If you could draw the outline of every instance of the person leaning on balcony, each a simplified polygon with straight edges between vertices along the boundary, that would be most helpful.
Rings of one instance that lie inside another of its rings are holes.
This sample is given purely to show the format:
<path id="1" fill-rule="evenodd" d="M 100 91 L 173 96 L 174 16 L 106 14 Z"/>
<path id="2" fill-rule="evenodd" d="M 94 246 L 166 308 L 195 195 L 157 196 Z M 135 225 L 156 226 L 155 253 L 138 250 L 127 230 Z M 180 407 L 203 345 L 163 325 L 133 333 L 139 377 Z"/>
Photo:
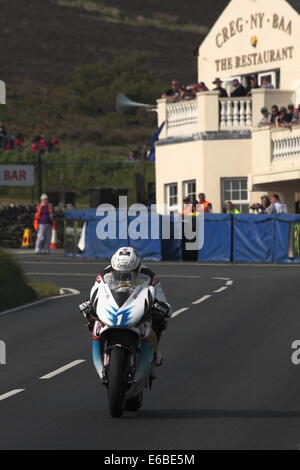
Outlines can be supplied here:
<path id="1" fill-rule="evenodd" d="M 296 121 L 295 112 L 295 108 L 293 104 L 289 104 L 287 109 L 287 113 L 285 117 L 286 123 L 291 124 L 292 124 Z"/>
<path id="2" fill-rule="evenodd" d="M 170 88 L 166 90 L 164 94 L 163 93 L 162 98 L 170 99 L 171 100 L 175 100 L 180 98 L 180 85 L 178 80 L 172 80 Z"/>
<path id="3" fill-rule="evenodd" d="M 262 107 L 261 109 L 261 113 L 263 117 L 262 118 L 257 125 L 258 127 L 269 126 L 271 125 L 271 119 L 272 115 L 271 114 L 266 107 Z"/>
<path id="4" fill-rule="evenodd" d="M 204 193 L 200 193 L 198 194 L 198 198 L 197 205 L 198 203 L 201 207 L 202 210 L 203 208 L 204 213 L 212 213 L 212 205 L 210 202 L 206 201 L 206 197 Z"/>
<path id="5" fill-rule="evenodd" d="M 279 109 L 277 105 L 273 105 L 271 109 L 271 124 L 274 125 L 276 124 L 276 120 L 277 116 L 279 116 L 280 112 L 279 114 Z"/>
<path id="6" fill-rule="evenodd" d="M 224 98 L 228 97 L 228 95 L 226 89 L 222 87 L 222 83 L 223 83 L 221 79 L 220 78 L 216 78 L 212 83 L 217 86 L 213 89 L 213 91 L 217 91 L 219 92 L 219 96 L 220 98 Z"/>
<path id="7" fill-rule="evenodd" d="M 282 203 L 278 194 L 272 194 L 270 197 L 270 206 L 266 209 L 266 213 L 270 215 L 275 214 L 287 214 L 288 212 L 286 204 Z"/>
<path id="8" fill-rule="evenodd" d="M 234 79 L 232 82 L 233 91 L 231 93 L 231 97 L 244 97 L 247 95 L 247 91 L 245 87 L 242 85 L 238 79 Z"/>
<path id="9" fill-rule="evenodd" d="M 281 107 L 279 113 L 276 118 L 275 120 L 275 124 L 277 128 L 284 127 L 290 127 L 291 125 L 289 121 L 289 119 L 286 107 Z"/>
<path id="10" fill-rule="evenodd" d="M 226 201 L 223 209 L 223 213 L 228 214 L 235 215 L 240 214 L 240 211 L 236 208 L 232 202 L 233 201 Z"/>

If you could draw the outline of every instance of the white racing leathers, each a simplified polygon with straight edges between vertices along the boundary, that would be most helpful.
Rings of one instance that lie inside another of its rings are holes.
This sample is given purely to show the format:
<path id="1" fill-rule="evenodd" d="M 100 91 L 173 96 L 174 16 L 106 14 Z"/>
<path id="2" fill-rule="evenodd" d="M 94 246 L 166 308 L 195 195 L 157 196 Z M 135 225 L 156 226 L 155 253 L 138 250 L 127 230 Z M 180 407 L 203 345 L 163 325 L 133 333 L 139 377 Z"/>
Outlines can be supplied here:
<path id="1" fill-rule="evenodd" d="M 155 364 L 155 353 L 157 345 L 157 338 L 153 329 L 153 307 L 155 310 L 155 302 L 162 302 L 170 308 L 160 282 L 149 268 L 142 266 L 139 274 L 135 274 L 135 278 L 128 283 L 117 280 L 110 265 L 98 276 L 90 294 L 90 302 L 97 318 L 94 325 L 92 338 L 93 346 L 93 362 L 103 384 L 108 386 L 110 407 L 113 416 L 121 415 L 123 399 L 126 406 L 133 406 L 133 399 L 141 398 L 144 386 L 151 385 L 153 378 L 153 368 Z M 126 378 L 122 397 L 116 398 L 117 391 L 122 387 L 121 382 L 117 384 L 119 375 Z M 116 373 L 117 369 L 123 373 Z"/>

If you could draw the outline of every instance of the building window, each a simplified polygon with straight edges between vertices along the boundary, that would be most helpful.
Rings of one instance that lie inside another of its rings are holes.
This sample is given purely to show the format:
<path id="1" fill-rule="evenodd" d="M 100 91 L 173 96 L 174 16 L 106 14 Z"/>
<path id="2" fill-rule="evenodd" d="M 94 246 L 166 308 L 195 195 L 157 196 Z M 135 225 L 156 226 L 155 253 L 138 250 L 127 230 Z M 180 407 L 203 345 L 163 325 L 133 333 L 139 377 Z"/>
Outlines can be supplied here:
<path id="1" fill-rule="evenodd" d="M 170 213 L 173 212 L 178 212 L 178 188 L 177 183 L 174 183 L 166 185 L 166 196 L 168 212 Z"/>
<path id="2" fill-rule="evenodd" d="M 230 200 L 241 213 L 249 213 L 249 198 L 247 184 L 247 178 L 222 178 L 222 192 L 221 190 L 222 197 L 222 208 L 224 205 L 225 201 Z"/>
<path id="3" fill-rule="evenodd" d="M 195 180 L 191 180 L 183 183 L 184 185 L 184 189 L 183 191 L 184 197 L 189 197 L 193 203 L 196 199 L 196 182 Z"/>

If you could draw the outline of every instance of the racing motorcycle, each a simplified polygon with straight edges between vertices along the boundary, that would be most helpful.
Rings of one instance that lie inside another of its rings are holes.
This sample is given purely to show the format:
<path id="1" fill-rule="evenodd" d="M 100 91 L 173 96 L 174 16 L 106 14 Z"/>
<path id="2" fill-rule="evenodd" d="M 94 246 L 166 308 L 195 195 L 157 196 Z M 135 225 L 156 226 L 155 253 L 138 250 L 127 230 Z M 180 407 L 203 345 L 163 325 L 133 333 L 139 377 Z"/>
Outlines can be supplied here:
<path id="1" fill-rule="evenodd" d="M 155 299 L 155 289 L 147 283 L 137 284 L 131 273 L 124 275 L 120 274 L 120 278 L 113 287 L 102 281 L 92 296 L 92 303 L 98 319 L 96 334 L 97 340 L 93 340 L 93 362 L 103 384 L 107 387 L 108 393 L 109 410 L 112 417 L 121 417 L 124 411 L 136 411 L 142 406 L 143 392 L 145 387 L 151 388 L 154 375 L 156 336 L 153 331 L 151 310 Z"/>

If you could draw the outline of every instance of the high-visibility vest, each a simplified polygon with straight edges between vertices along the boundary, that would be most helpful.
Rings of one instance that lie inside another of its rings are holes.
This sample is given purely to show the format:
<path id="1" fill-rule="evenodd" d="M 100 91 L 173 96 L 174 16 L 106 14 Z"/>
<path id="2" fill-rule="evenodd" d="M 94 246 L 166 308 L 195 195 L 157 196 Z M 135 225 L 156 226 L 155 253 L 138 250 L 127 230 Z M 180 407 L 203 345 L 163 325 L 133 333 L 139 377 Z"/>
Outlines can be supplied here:
<path id="1" fill-rule="evenodd" d="M 43 206 L 40 203 L 36 208 L 36 214 L 35 212 L 33 224 L 35 230 L 38 230 L 39 224 L 39 220 L 41 216 L 41 211 Z M 52 211 L 52 206 L 48 204 L 47 206 L 48 208 L 49 214 L 52 214 L 53 210 Z"/>
<path id="2" fill-rule="evenodd" d="M 198 203 L 197 206 L 198 204 L 201 208 L 201 209 L 203 208 L 204 213 L 209 213 L 212 206 L 212 204 L 210 202 L 206 201 L 203 203 Z"/>

